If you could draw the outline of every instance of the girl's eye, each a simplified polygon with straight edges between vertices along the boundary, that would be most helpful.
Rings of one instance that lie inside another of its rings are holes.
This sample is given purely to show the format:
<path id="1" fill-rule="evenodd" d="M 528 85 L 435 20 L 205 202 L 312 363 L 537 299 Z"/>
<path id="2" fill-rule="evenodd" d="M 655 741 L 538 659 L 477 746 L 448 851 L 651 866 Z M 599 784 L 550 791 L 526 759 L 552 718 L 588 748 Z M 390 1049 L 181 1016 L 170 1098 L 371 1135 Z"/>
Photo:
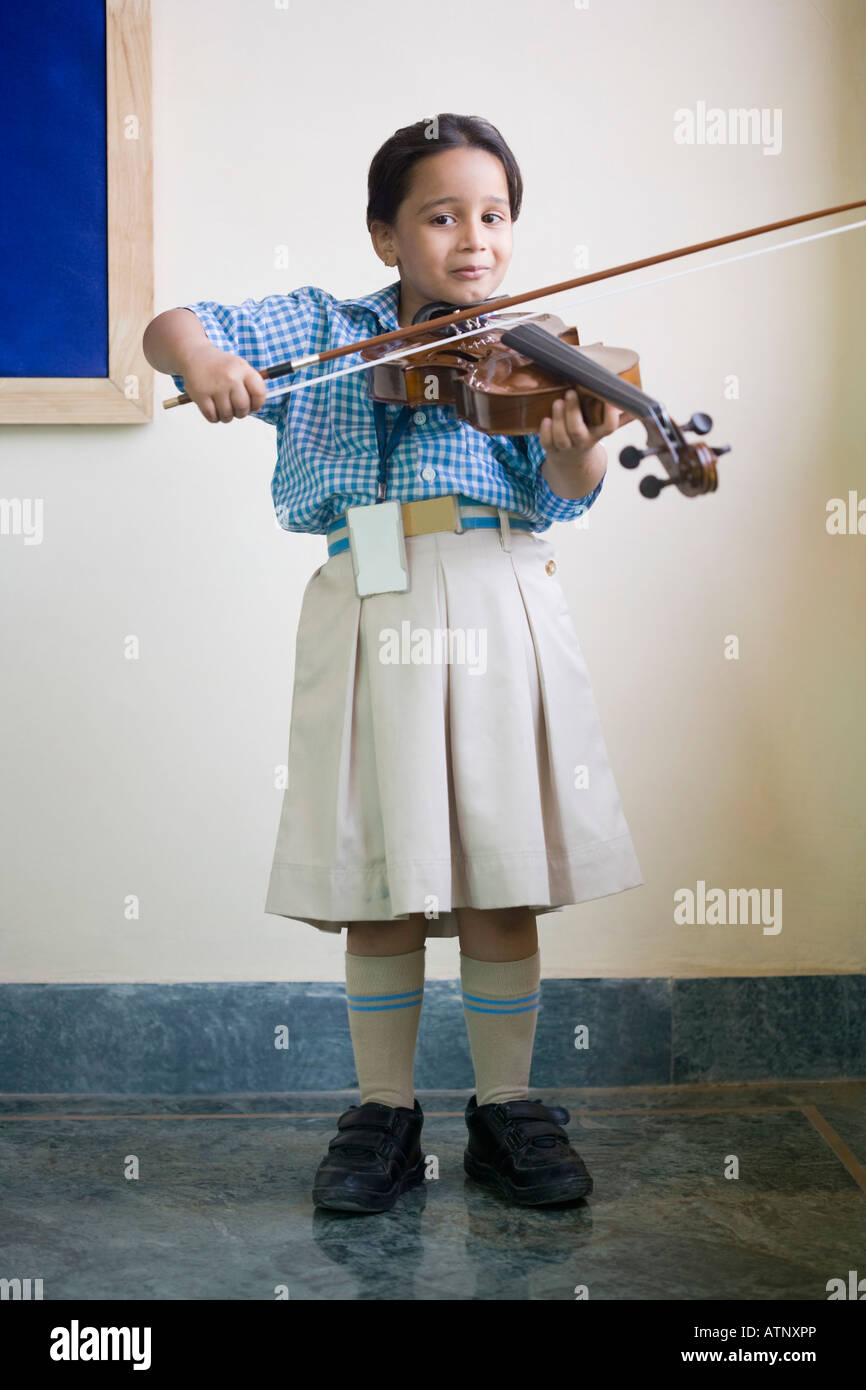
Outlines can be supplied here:
<path id="1" fill-rule="evenodd" d="M 439 214 L 431 220 L 431 225 L 442 225 L 442 219 L 453 216 L 450 214 Z M 503 215 L 497 212 L 491 212 L 484 214 L 484 217 L 493 217 L 500 221 L 504 221 L 505 220 Z"/>

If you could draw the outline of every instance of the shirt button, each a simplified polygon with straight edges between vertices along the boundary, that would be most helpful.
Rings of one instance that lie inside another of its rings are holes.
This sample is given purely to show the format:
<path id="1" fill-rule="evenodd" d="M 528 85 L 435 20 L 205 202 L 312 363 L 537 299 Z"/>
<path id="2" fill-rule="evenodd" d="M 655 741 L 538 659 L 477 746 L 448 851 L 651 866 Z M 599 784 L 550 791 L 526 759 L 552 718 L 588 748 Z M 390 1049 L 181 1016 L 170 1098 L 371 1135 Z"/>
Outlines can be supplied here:
<path id="1" fill-rule="evenodd" d="M 436 476 L 436 470 L 432 466 L 428 464 L 421 471 L 421 477 L 426 481 L 433 481 Z"/>
<path id="2" fill-rule="evenodd" d="M 547 562 L 545 567 L 548 574 L 552 575 L 556 572 L 557 566 L 555 561 L 551 559 Z"/>
<path id="3" fill-rule="evenodd" d="M 416 411 L 413 416 L 413 420 L 415 424 L 420 425 L 426 423 L 426 414 L 422 411 Z"/>

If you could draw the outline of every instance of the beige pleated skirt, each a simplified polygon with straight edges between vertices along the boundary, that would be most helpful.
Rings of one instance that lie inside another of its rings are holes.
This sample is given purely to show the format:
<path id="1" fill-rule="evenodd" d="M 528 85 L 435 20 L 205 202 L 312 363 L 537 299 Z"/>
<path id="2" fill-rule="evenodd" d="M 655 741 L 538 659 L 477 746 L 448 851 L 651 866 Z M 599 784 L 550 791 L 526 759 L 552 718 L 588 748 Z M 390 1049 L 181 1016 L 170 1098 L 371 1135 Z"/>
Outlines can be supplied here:
<path id="1" fill-rule="evenodd" d="M 527 907 L 539 914 L 639 886 L 643 879 L 612 771 L 588 673 L 556 569 L 553 543 L 529 531 L 513 530 L 505 550 L 498 527 L 406 537 L 410 591 L 357 597 L 349 550 L 330 556 L 306 583 L 298 629 L 289 743 L 288 774 L 264 911 L 335 933 L 357 920 L 398 920 L 425 911 L 428 936 L 455 937 L 460 929 L 455 909 Z"/>

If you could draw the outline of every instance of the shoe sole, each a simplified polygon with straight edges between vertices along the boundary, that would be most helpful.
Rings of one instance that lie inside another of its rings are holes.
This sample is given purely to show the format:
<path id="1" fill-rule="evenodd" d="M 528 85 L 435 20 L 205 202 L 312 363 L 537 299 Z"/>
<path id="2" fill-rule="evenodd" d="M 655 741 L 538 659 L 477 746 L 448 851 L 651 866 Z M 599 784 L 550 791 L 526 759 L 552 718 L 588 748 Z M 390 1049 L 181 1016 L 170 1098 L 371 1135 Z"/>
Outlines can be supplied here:
<path id="1" fill-rule="evenodd" d="M 593 1178 L 577 1175 L 533 1189 L 517 1188 L 496 1169 L 483 1162 L 466 1150 L 464 1154 L 464 1169 L 467 1174 L 482 1185 L 492 1188 L 516 1204 L 528 1206 L 544 1205 L 576 1199 L 590 1194 L 593 1189 Z"/>
<path id="2" fill-rule="evenodd" d="M 370 1213 L 384 1212 L 393 1208 L 399 1196 L 406 1191 L 424 1183 L 426 1158 L 423 1154 L 418 1162 L 399 1179 L 389 1193 L 342 1192 L 332 1189 L 313 1189 L 313 1200 L 315 1206 L 322 1208 Z"/>

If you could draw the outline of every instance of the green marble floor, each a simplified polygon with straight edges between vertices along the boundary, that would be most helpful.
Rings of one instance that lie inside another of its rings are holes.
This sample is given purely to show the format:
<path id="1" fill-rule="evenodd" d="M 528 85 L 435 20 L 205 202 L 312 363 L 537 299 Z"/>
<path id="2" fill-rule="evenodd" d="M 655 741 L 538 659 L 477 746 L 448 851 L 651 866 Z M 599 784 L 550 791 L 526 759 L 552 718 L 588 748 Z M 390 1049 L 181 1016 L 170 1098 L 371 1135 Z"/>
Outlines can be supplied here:
<path id="1" fill-rule="evenodd" d="M 866 1081 L 812 1083 L 534 1091 L 529 1094 L 571 1110 L 569 1133 L 595 1180 L 590 1198 L 561 1208 L 523 1210 L 477 1186 L 463 1172 L 465 1093 L 418 1092 L 425 1115 L 423 1150 L 437 1159 L 438 1176 L 400 1199 L 393 1212 L 367 1216 L 318 1211 L 311 1204 L 311 1180 L 342 1110 L 358 1102 L 358 1092 L 204 1097 L 0 1096 L 0 1276 L 42 1281 L 43 1299 L 270 1300 L 283 1295 L 295 1300 L 574 1300 L 579 1289 L 595 1300 L 827 1300 L 827 1281 L 866 1271 Z"/>

